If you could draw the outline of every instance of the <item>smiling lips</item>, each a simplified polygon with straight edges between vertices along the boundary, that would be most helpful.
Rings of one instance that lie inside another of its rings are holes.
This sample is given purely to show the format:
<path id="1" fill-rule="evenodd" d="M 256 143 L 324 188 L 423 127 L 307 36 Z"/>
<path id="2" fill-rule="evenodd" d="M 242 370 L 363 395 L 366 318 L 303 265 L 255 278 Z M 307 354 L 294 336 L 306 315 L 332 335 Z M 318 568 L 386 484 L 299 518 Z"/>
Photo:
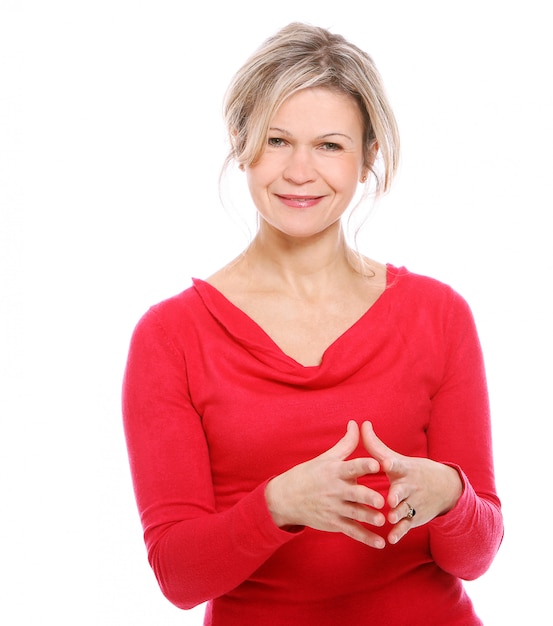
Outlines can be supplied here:
<path id="1" fill-rule="evenodd" d="M 303 209 L 308 208 L 314 206 L 320 202 L 324 196 L 311 196 L 289 195 L 285 195 L 277 194 L 277 197 L 287 206 L 291 208 L 299 208 Z"/>

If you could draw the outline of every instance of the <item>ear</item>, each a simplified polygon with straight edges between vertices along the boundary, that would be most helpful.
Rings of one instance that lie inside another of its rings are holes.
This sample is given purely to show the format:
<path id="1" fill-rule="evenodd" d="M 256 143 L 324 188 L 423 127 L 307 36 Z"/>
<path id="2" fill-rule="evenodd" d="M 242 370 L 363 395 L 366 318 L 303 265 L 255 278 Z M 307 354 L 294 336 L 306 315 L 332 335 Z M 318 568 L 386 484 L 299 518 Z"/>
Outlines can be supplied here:
<path id="1" fill-rule="evenodd" d="M 378 151 L 378 144 L 376 140 L 374 140 L 371 145 L 369 149 L 366 162 L 362 169 L 360 180 L 361 183 L 365 183 L 367 180 L 372 167 L 376 159 Z"/>
<path id="2" fill-rule="evenodd" d="M 230 141 L 234 151 L 235 149 L 236 151 L 236 145 L 238 140 L 239 134 L 238 130 L 236 128 L 232 128 L 229 133 Z"/>
<path id="3" fill-rule="evenodd" d="M 370 170 L 374 164 L 375 161 L 379 150 L 379 145 L 375 138 L 371 144 L 368 153 L 368 155 L 367 160 L 368 158 L 367 166 L 368 170 Z"/>

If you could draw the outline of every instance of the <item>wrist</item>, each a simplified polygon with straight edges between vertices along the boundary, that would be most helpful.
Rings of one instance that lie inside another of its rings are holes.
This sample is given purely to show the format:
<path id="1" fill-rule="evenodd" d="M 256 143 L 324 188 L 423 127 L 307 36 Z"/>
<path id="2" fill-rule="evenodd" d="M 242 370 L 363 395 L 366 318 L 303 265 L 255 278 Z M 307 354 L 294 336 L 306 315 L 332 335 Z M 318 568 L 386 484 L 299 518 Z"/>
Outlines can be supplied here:
<path id="1" fill-rule="evenodd" d="M 288 532 L 296 532 L 304 526 L 298 524 L 286 515 L 282 503 L 286 501 L 282 494 L 281 485 L 281 476 L 276 476 L 267 483 L 265 490 L 265 498 L 268 510 L 276 526 Z"/>
<path id="2" fill-rule="evenodd" d="M 284 515 L 280 512 L 278 503 L 279 501 L 278 491 L 279 493 L 278 476 L 268 481 L 265 490 L 265 499 L 270 514 L 275 524 L 281 528 L 285 527 L 288 523 Z"/>
<path id="3" fill-rule="evenodd" d="M 445 506 L 440 515 L 444 515 L 453 509 L 459 501 L 463 493 L 464 487 L 464 483 L 458 470 L 453 466 L 444 463 L 444 468 L 448 476 L 448 483 L 449 487 L 448 492 L 448 497 Z"/>

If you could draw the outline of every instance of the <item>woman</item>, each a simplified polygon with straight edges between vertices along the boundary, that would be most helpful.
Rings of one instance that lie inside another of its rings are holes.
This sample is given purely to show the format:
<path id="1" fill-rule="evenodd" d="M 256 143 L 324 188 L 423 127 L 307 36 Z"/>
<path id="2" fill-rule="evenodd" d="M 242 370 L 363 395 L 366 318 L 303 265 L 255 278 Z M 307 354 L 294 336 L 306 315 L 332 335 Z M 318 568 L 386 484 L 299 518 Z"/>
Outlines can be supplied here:
<path id="1" fill-rule="evenodd" d="M 132 338 L 124 384 L 124 420 L 132 472 L 149 558 L 163 592 L 178 607 L 188 608 L 207 601 L 205 624 L 212 625 L 480 625 L 460 579 L 475 579 L 487 570 L 502 540 L 503 525 L 494 483 L 488 402 L 482 357 L 471 313 L 463 299 L 443 283 L 364 258 L 347 246 L 341 222 L 361 183 L 381 194 L 389 189 L 397 167 L 399 142 L 394 118 L 371 58 L 341 37 L 315 27 L 292 23 L 266 42 L 238 72 L 229 88 L 225 108 L 233 158 L 244 172 L 259 218 L 258 233 L 244 253 L 205 281 L 197 279 L 186 291 L 151 308 L 139 322 Z"/>

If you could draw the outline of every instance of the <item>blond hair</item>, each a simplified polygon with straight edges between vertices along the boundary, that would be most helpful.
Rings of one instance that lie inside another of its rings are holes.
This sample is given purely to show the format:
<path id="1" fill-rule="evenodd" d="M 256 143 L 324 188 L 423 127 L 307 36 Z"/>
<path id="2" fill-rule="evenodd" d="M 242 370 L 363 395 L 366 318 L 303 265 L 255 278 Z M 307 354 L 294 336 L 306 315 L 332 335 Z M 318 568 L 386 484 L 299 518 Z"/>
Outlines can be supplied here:
<path id="1" fill-rule="evenodd" d="M 373 172 L 376 179 L 376 194 L 380 195 L 388 191 L 398 167 L 399 157 L 399 136 L 395 118 L 386 96 L 380 75 L 369 55 L 343 37 L 322 28 L 295 22 L 283 28 L 270 38 L 252 55 L 235 75 L 228 88 L 224 104 L 224 114 L 231 145 L 230 151 L 225 162 L 225 168 L 233 159 L 243 166 L 256 164 L 265 147 L 269 125 L 277 110 L 286 99 L 300 90 L 312 87 L 324 87 L 348 94 L 356 100 L 362 114 L 364 126 L 364 165 Z M 382 158 L 384 175 L 378 176 L 373 166 L 377 147 Z"/>

